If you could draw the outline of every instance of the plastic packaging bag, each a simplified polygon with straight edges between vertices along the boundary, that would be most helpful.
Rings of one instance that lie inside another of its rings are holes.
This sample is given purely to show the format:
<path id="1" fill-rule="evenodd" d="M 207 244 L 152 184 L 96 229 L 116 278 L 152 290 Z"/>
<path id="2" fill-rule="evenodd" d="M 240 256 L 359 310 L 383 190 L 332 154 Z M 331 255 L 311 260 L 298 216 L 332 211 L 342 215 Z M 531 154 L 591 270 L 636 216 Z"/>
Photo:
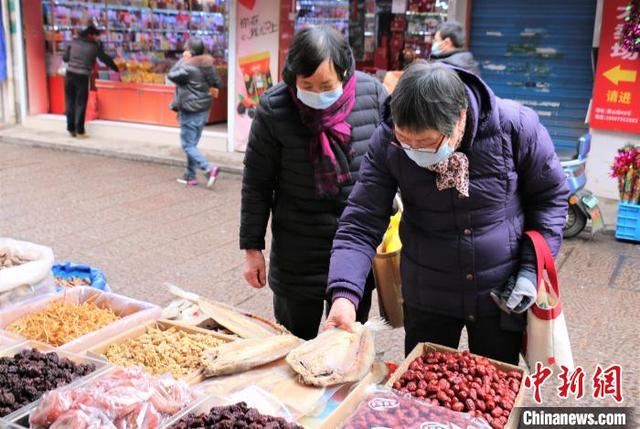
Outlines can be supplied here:
<path id="1" fill-rule="evenodd" d="M 53 251 L 48 247 L 24 241 L 0 237 L 0 253 L 5 256 L 15 256 L 29 261 L 18 265 L 0 269 L 0 308 L 13 304 L 19 303 L 38 295 L 55 291 L 55 286 L 51 270 L 54 260 Z"/>
<path id="2" fill-rule="evenodd" d="M 252 385 L 230 396 L 230 403 L 246 402 L 249 407 L 255 408 L 261 413 L 267 415 L 284 418 L 288 421 L 293 421 L 294 417 L 284 404 L 279 399 L 257 386 Z"/>
<path id="3" fill-rule="evenodd" d="M 53 265 L 52 270 L 54 277 L 64 279 L 76 278 L 87 279 L 90 283 L 90 287 L 107 292 L 111 292 L 104 274 L 100 269 L 87 265 L 70 262 L 66 262 Z M 61 290 L 64 288 L 58 285 L 56 290 Z"/>
<path id="4" fill-rule="evenodd" d="M 53 428 L 70 428 L 69 423 L 77 422 L 81 424 L 86 421 L 101 422 L 97 427 L 116 427 L 120 429 L 154 429 L 159 427 L 174 415 L 178 413 L 197 398 L 186 383 L 177 380 L 170 376 L 153 377 L 138 367 L 131 368 L 118 368 L 96 379 L 91 380 L 80 386 L 59 389 L 45 394 L 41 402 L 32 412 L 29 420 L 31 427 L 36 429 Z"/>
<path id="5" fill-rule="evenodd" d="M 402 327 L 404 322 L 402 285 L 400 269 L 402 244 L 400 240 L 399 227 L 402 215 L 402 205 L 401 200 L 397 198 L 399 208 L 397 213 L 391 217 L 390 223 L 382 241 L 378 248 L 372 264 L 372 269 L 376 284 L 380 313 L 382 317 L 388 321 L 392 327 L 397 328 Z"/>
<path id="6" fill-rule="evenodd" d="M 370 429 L 377 428 L 400 429 L 421 429 L 428 428 L 451 429 L 457 428 L 476 429 L 491 429 L 490 425 L 484 420 L 467 414 L 449 410 L 443 407 L 430 405 L 409 396 L 404 396 L 398 392 L 383 386 L 371 386 L 364 400 L 359 404 L 351 415 L 344 420 L 341 429 Z"/>
<path id="7" fill-rule="evenodd" d="M 298 376 L 282 358 L 281 360 L 238 374 L 214 378 L 202 384 L 202 388 L 211 393 L 225 398 L 237 395 L 244 387 L 252 385 L 264 391 L 269 395 L 278 399 L 288 411 L 293 420 L 308 414 L 321 405 L 324 394 L 325 388 L 304 385 L 298 382 Z"/>
<path id="8" fill-rule="evenodd" d="M 137 300 L 120 295 L 100 291 L 92 288 L 79 286 L 72 289 L 67 289 L 61 292 L 47 294 L 20 305 L 14 305 L 0 311 L 0 328 L 4 329 L 7 325 L 24 315 L 45 308 L 50 302 L 61 299 L 68 303 L 80 304 L 89 301 L 103 308 L 110 308 L 122 318 L 98 330 L 75 339 L 63 345 L 58 349 L 75 352 L 82 352 L 117 335 L 131 328 L 159 318 L 161 312 L 161 308 L 153 304 Z"/>

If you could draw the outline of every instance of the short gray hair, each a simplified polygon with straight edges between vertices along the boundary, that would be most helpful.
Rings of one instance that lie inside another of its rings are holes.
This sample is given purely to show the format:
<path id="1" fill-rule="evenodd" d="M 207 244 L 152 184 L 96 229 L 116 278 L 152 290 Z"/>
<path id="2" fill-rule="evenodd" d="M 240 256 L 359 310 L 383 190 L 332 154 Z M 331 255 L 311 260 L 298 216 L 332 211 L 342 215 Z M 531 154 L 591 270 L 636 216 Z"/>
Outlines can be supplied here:
<path id="1" fill-rule="evenodd" d="M 205 47 L 204 43 L 202 39 L 198 37 L 190 37 L 187 42 L 187 48 L 190 53 L 194 56 L 203 55 L 205 52 Z"/>
<path id="2" fill-rule="evenodd" d="M 392 94 L 391 103 L 391 113 L 395 125 L 403 129 L 407 129 L 413 132 L 419 132 L 429 129 L 434 129 L 445 135 L 450 136 L 453 132 L 454 128 L 460 117 L 460 112 L 468 108 L 468 100 L 464 84 L 455 71 L 444 65 L 427 63 L 422 60 L 414 63 L 404 72 Z"/>
<path id="3" fill-rule="evenodd" d="M 459 22 L 455 21 L 446 21 L 441 23 L 437 29 L 437 32 L 440 32 L 440 35 L 443 40 L 449 38 L 455 48 L 459 49 L 464 47 L 465 39 L 465 34 L 463 26 Z"/>

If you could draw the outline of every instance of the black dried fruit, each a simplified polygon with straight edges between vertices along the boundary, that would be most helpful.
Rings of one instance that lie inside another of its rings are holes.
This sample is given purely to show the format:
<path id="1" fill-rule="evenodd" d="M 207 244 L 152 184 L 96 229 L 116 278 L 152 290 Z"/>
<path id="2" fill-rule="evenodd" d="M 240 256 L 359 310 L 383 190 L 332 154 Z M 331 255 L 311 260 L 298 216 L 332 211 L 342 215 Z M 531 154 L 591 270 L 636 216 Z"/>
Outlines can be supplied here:
<path id="1" fill-rule="evenodd" d="M 242 428 L 253 429 L 302 429 L 302 427 L 294 423 L 291 423 L 282 418 L 263 415 L 257 410 L 253 408 L 249 408 L 246 403 L 242 402 L 228 406 L 211 408 L 209 412 L 197 415 L 190 415 L 183 418 L 173 426 L 176 429 L 238 429 Z"/>
<path id="2" fill-rule="evenodd" d="M 62 358 L 54 352 L 42 353 L 36 349 L 25 349 L 11 357 L 7 356 L 0 358 L 0 417 L 3 417 L 24 406 L 39 399 L 44 393 L 66 384 L 95 370 L 95 366 L 91 364 L 77 364 L 66 358 Z"/>

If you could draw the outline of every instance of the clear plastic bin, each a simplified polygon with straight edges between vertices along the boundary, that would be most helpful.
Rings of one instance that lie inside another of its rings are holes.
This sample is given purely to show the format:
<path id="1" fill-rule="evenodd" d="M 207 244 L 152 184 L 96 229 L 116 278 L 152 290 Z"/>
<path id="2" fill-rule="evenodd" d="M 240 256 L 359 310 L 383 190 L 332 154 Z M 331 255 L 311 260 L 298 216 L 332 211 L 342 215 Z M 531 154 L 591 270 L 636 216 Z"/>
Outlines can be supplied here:
<path id="1" fill-rule="evenodd" d="M 8 332 L 4 332 L 0 331 L 0 353 L 6 349 L 14 346 L 25 341 L 25 340 L 16 335 L 12 334 Z"/>
<path id="2" fill-rule="evenodd" d="M 15 429 L 22 429 L 30 427 L 29 418 L 39 404 L 40 403 L 36 403 L 19 415 L 15 414 L 8 416 L 4 421 L 0 420 L 0 428 Z M 110 365 L 104 370 L 92 377 L 87 378 L 60 388 L 61 389 L 80 389 L 90 387 L 92 383 L 96 383 L 105 378 L 110 376 L 117 371 L 137 370 L 141 368 L 136 369 L 116 367 Z M 196 387 L 189 389 L 194 398 L 190 403 L 198 403 L 204 397 L 204 393 Z M 156 429 L 162 428 L 166 426 L 166 422 L 170 421 L 174 416 L 169 417 L 164 417 L 160 422 Z M 188 405 L 174 415 L 180 414 L 185 409 L 190 408 Z M 162 379 L 165 377 L 153 377 L 151 378 Z"/>
<path id="3" fill-rule="evenodd" d="M 0 310 L 0 328 L 4 330 L 10 323 L 23 316 L 32 312 L 43 309 L 53 301 L 61 299 L 69 303 L 80 304 L 86 302 L 91 302 L 102 308 L 111 308 L 121 319 L 114 322 L 100 329 L 77 338 L 56 349 L 79 353 L 84 352 L 90 348 L 131 328 L 159 318 L 161 313 L 161 308 L 156 305 L 112 293 L 105 292 L 89 287 L 79 286 L 74 288 L 51 294 L 47 294 L 22 304 L 13 306 Z"/>
<path id="4" fill-rule="evenodd" d="M 245 402 L 250 408 L 255 408 L 262 414 L 277 417 L 281 417 L 289 421 L 294 421 L 293 417 L 285 405 L 272 395 L 257 386 L 253 385 L 246 388 L 228 397 L 224 398 L 214 394 L 206 396 L 191 406 L 179 413 L 161 427 L 161 429 L 170 429 L 175 425 L 183 418 L 192 414 L 199 414 L 208 413 L 214 407 L 232 405 L 241 402 Z"/>
<path id="5" fill-rule="evenodd" d="M 110 366 L 106 360 L 83 356 L 56 349 L 48 345 L 33 341 L 24 341 L 20 343 L 5 349 L 0 352 L 0 357 L 9 356 L 13 356 L 21 351 L 26 350 L 35 349 L 43 353 L 56 353 L 59 357 L 68 359 L 78 364 L 85 364 L 90 363 L 94 365 L 96 369 L 91 373 L 83 377 L 78 378 L 65 386 L 71 386 L 78 385 L 100 375 L 102 373 L 108 370 Z M 29 412 L 40 402 L 40 398 L 38 400 L 22 407 L 16 410 L 10 414 L 2 418 L 2 421 L 12 421 L 19 422 L 24 416 L 28 416 Z M 28 427 L 28 419 L 27 425 L 22 427 Z"/>
<path id="6" fill-rule="evenodd" d="M 225 342 L 229 342 L 229 337 L 210 331 L 201 328 L 188 326 L 170 321 L 164 320 L 157 320 L 148 322 L 132 328 L 93 347 L 87 350 L 88 355 L 106 359 L 105 354 L 111 345 L 120 344 L 128 340 L 135 339 L 148 332 L 152 327 L 163 331 L 174 329 L 191 334 L 196 334 L 205 335 Z M 184 375 L 179 378 L 190 384 L 196 384 L 202 381 L 201 369 L 195 369 Z M 141 362 L 135 366 L 144 366 Z"/>

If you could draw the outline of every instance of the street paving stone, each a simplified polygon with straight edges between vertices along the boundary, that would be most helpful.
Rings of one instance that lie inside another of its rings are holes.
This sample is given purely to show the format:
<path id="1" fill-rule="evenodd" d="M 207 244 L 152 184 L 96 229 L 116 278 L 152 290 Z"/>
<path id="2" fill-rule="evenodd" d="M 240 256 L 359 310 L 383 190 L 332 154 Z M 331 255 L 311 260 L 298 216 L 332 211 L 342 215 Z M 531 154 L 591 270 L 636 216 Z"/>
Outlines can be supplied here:
<path id="1" fill-rule="evenodd" d="M 41 243 L 52 247 L 59 261 L 69 260 L 91 264 L 105 270 L 110 286 L 117 292 L 163 305 L 173 299 L 163 285 L 171 283 L 205 296 L 232 304 L 268 317 L 272 317 L 272 296 L 268 288 L 256 290 L 246 285 L 242 278 L 243 259 L 237 243 L 239 220 L 241 183 L 238 176 L 222 174 L 213 190 L 180 186 L 174 181 L 183 171 L 172 167 L 4 144 L 0 143 L 0 235 Z M 638 362 L 640 315 L 640 246 L 616 241 L 610 232 L 592 236 L 584 234 L 576 239 L 565 241 L 558 261 L 564 306 L 576 363 L 586 370 L 586 398 L 580 401 L 559 399 L 555 392 L 557 381 L 547 382 L 542 389 L 545 405 L 617 405 L 611 400 L 591 399 L 591 377 L 597 364 L 608 366 L 615 363 L 623 366 L 623 406 L 637 406 L 640 398 L 640 368 Z M 399 361 L 403 356 L 403 334 L 400 329 L 377 334 L 377 348 L 381 359 Z M 374 298 L 372 315 L 378 315 L 377 302 Z M 468 346 L 464 336 L 460 347 Z"/>

